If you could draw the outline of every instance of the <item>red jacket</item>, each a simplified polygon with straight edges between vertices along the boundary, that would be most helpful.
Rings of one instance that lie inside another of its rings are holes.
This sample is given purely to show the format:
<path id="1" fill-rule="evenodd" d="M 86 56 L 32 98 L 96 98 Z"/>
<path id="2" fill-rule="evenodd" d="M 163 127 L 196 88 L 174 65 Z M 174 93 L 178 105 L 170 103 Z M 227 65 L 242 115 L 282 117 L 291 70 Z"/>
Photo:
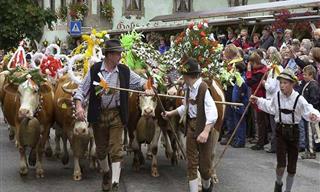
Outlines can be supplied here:
<path id="1" fill-rule="evenodd" d="M 253 46 L 253 44 L 247 40 L 245 41 L 244 41 L 240 38 L 236 39 L 233 43 L 236 47 L 239 47 L 243 49 L 243 51 L 247 52 L 249 48 L 252 48 Z"/>
<path id="2" fill-rule="evenodd" d="M 259 83 L 260 83 L 261 79 L 266 72 L 267 74 L 268 69 L 266 65 L 265 67 L 264 64 L 262 67 L 255 69 L 254 69 L 251 71 L 247 71 L 246 74 L 246 81 L 247 85 L 251 88 L 253 94 L 257 88 Z M 266 91 L 264 87 L 264 86 L 261 85 L 257 92 L 255 96 L 260 97 L 266 97 Z M 254 106 L 257 111 L 260 111 L 255 104 Z"/>

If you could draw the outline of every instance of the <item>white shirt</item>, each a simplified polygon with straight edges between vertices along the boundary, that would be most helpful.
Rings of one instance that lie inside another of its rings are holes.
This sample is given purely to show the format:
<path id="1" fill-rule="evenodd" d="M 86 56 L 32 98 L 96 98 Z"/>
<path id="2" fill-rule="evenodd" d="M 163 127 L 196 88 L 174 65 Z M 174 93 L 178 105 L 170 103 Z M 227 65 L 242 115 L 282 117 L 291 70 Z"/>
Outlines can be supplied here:
<path id="1" fill-rule="evenodd" d="M 274 95 L 279 91 L 280 91 L 280 84 L 277 78 L 278 75 L 274 73 L 273 75 L 274 68 L 273 70 L 270 70 L 266 81 L 265 84 L 266 94 L 266 98 L 269 100 L 271 100 Z M 279 65 L 280 73 L 283 71 L 283 67 Z"/>
<path id="2" fill-rule="evenodd" d="M 307 102 L 303 96 L 300 96 L 299 100 L 298 100 L 294 115 L 295 120 L 294 124 L 299 124 L 301 117 L 302 117 L 308 121 L 311 121 L 309 117 L 310 114 L 315 114 L 320 120 L 320 114 L 318 110 L 314 109 L 312 105 Z M 259 98 L 257 101 L 258 108 L 263 111 L 270 114 L 275 115 L 275 120 L 278 124 L 279 122 L 279 113 L 278 98 L 276 93 L 272 98 L 273 99 L 269 100 L 263 98 Z M 293 91 L 289 97 L 285 96 L 281 91 L 280 94 L 280 101 L 281 109 L 286 109 L 293 110 L 294 103 L 296 99 L 296 98 L 299 94 L 295 91 Z M 282 123 L 287 124 L 293 124 L 292 119 L 292 114 L 287 114 L 281 113 L 282 121 Z"/>
<path id="3" fill-rule="evenodd" d="M 204 109 L 205 109 L 206 119 L 206 125 L 215 123 L 218 117 L 217 109 L 214 101 L 208 89 L 205 94 Z M 190 87 L 189 85 L 190 92 L 189 99 L 196 100 L 196 95 L 197 97 L 199 87 L 202 81 L 202 78 L 200 78 Z M 196 118 L 197 116 L 197 105 L 192 105 L 189 101 L 189 111 L 188 111 L 190 118 Z M 185 104 L 177 108 L 177 110 L 180 116 L 183 116 L 185 112 L 185 110 L 186 104 L 184 99 L 183 103 Z"/>

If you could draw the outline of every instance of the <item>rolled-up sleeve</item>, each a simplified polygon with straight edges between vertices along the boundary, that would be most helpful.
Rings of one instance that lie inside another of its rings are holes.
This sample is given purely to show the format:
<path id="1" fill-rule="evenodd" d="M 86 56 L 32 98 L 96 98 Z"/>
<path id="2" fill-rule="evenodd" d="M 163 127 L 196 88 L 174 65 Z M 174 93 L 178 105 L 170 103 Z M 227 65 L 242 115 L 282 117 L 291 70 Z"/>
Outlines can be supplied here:
<path id="1" fill-rule="evenodd" d="M 89 93 L 90 88 L 91 78 L 90 72 L 88 72 L 83 80 L 80 84 L 74 96 L 74 100 L 80 100 L 82 103 L 88 95 Z"/>
<path id="2" fill-rule="evenodd" d="M 134 72 L 130 70 L 130 78 L 129 87 L 130 89 L 141 90 L 143 89 L 143 87 L 145 84 L 147 80 L 141 77 L 137 74 Z"/>
<path id="3" fill-rule="evenodd" d="M 179 114 L 180 118 L 181 117 L 184 115 L 185 111 L 185 105 L 182 105 L 178 107 L 177 110 Z"/>
<path id="4" fill-rule="evenodd" d="M 206 125 L 210 124 L 214 124 L 217 120 L 218 116 L 218 114 L 217 110 L 216 105 L 211 95 L 210 94 L 209 90 L 207 90 L 205 96 L 205 101 L 204 105 L 206 117 Z"/>

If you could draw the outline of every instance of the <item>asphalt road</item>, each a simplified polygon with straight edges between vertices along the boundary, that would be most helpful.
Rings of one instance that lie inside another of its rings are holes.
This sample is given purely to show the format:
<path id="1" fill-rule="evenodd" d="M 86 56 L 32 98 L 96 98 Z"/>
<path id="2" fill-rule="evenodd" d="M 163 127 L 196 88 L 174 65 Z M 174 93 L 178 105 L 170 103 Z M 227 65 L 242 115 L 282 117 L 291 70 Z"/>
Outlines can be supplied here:
<path id="1" fill-rule="evenodd" d="M 19 174 L 19 154 L 13 142 L 9 141 L 7 126 L 1 122 L 0 127 L 0 192 L 96 192 L 100 191 L 101 181 L 100 173 L 87 168 L 82 181 L 72 181 L 73 170 L 72 161 L 67 166 L 63 166 L 61 162 L 54 158 L 44 158 L 44 164 L 45 178 L 36 180 L 34 167 L 30 169 L 28 176 L 22 178 Z M 275 155 L 267 153 L 263 151 L 256 152 L 247 148 L 239 149 L 229 148 L 222 163 L 218 168 L 218 172 L 220 183 L 214 186 L 214 192 L 269 192 L 273 191 L 275 174 L 274 170 L 275 166 Z M 123 164 L 124 168 L 121 175 L 120 192 L 183 192 L 187 191 L 186 165 L 185 161 L 180 161 L 178 166 L 171 166 L 170 161 L 165 158 L 164 149 L 161 147 L 159 158 L 159 170 L 160 176 L 157 178 L 152 178 L 150 174 L 150 161 L 146 161 L 146 165 L 139 172 L 135 172 L 131 167 L 132 159 L 132 155 L 127 155 Z M 317 160 L 299 160 L 297 174 L 292 192 L 318 192 L 320 188 L 320 155 L 319 152 Z M 222 151 L 223 147 L 219 145 L 218 150 L 218 154 Z"/>

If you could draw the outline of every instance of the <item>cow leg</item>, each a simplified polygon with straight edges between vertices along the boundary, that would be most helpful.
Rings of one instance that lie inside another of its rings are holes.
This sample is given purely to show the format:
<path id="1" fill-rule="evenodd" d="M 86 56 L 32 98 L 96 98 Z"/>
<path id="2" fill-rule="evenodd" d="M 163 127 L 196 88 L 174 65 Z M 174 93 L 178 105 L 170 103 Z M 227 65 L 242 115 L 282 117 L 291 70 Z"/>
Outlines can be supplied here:
<path id="1" fill-rule="evenodd" d="M 82 175 L 81 171 L 79 158 L 78 156 L 74 156 L 74 168 L 73 179 L 76 181 L 80 181 L 82 179 Z"/>
<path id="2" fill-rule="evenodd" d="M 220 132 L 215 129 L 213 129 L 213 141 L 212 162 L 213 162 L 212 165 L 212 180 L 214 184 L 219 183 L 219 181 L 218 177 L 216 173 L 216 169 L 214 168 L 216 160 L 216 150 L 217 144 L 220 134 Z"/>
<path id="3" fill-rule="evenodd" d="M 43 149 L 40 143 L 39 143 L 36 148 L 36 177 L 39 178 L 44 178 L 44 171 L 42 167 L 42 152 L 43 154 L 42 149 Z"/>
<path id="4" fill-rule="evenodd" d="M 45 156 L 49 158 L 52 157 L 53 153 L 53 152 L 50 142 L 50 137 L 49 135 L 47 141 L 46 139 L 45 148 Z"/>
<path id="5" fill-rule="evenodd" d="M 15 134 L 15 130 L 13 129 L 16 129 L 12 126 L 9 126 L 8 131 L 9 129 L 9 139 L 10 141 L 14 140 Z"/>
<path id="6" fill-rule="evenodd" d="M 90 166 L 89 164 L 90 169 L 98 169 L 98 165 L 96 153 L 96 146 L 95 141 L 93 135 L 92 129 L 89 130 L 90 134 L 90 139 L 89 154 L 89 158 Z"/>
<path id="7" fill-rule="evenodd" d="M 123 141 L 124 151 L 127 151 L 128 145 L 128 130 L 129 129 L 125 128 L 124 129 L 123 138 L 124 136 Z"/>
<path id="8" fill-rule="evenodd" d="M 28 169 L 26 159 L 25 148 L 21 146 L 19 146 L 20 162 L 20 170 L 19 172 L 21 176 L 24 176 L 28 174 Z"/>
<path id="9" fill-rule="evenodd" d="M 169 137 L 168 132 L 162 132 L 163 138 L 164 136 L 165 146 L 165 153 L 167 158 L 170 159 L 172 158 L 173 151 L 172 146 L 172 144 Z"/>
<path id="10" fill-rule="evenodd" d="M 152 160 L 152 158 L 151 145 L 149 144 L 147 144 L 147 148 L 146 159 L 151 160 Z"/>
<path id="11" fill-rule="evenodd" d="M 158 145 L 161 133 L 161 130 L 158 124 L 157 123 L 158 122 L 154 122 L 156 123 L 155 129 L 157 130 L 155 130 L 155 134 L 152 140 L 151 146 L 152 156 L 151 175 L 154 177 L 158 177 L 159 175 L 158 169 L 157 166 L 157 157 L 156 157 L 158 149 Z"/>
<path id="12" fill-rule="evenodd" d="M 56 124 L 54 125 L 55 131 L 55 145 L 54 156 L 58 159 L 62 158 L 61 157 L 61 149 L 60 140 L 62 137 L 62 127 Z"/>
<path id="13" fill-rule="evenodd" d="M 169 139 L 170 139 L 172 148 L 172 152 L 171 163 L 173 166 L 178 164 L 178 158 L 179 156 L 177 144 L 177 140 L 174 138 L 173 133 L 169 133 L 171 134 L 168 133 Z"/>
<path id="14" fill-rule="evenodd" d="M 69 160 L 69 155 L 67 145 L 67 139 L 68 141 L 66 133 L 64 133 L 62 134 L 63 150 L 63 155 L 61 160 L 63 164 L 64 165 L 68 164 Z"/>

